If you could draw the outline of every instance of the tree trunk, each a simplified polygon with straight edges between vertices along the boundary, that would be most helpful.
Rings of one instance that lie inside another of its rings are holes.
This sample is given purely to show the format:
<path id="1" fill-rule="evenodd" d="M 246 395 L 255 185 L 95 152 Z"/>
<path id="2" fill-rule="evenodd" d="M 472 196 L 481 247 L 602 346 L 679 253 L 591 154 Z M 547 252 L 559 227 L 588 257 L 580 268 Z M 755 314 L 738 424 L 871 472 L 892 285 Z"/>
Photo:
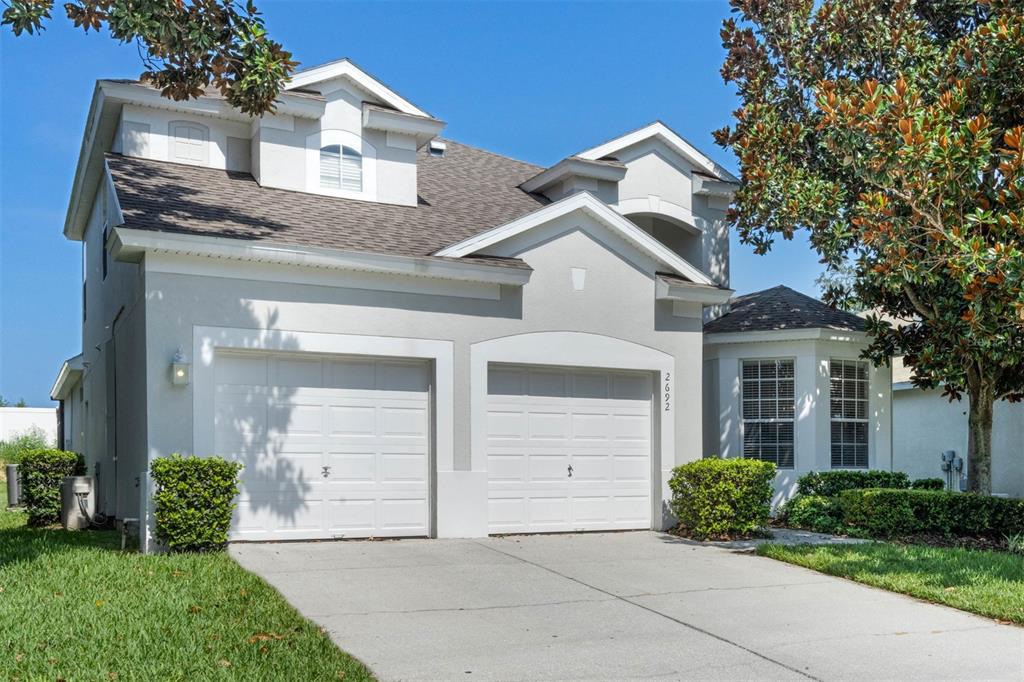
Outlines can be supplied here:
<path id="1" fill-rule="evenodd" d="M 991 494 L 991 467 L 993 412 L 995 397 L 995 388 L 983 381 L 978 386 L 969 390 L 969 422 L 967 462 L 968 466 L 968 491 L 977 493 Z"/>

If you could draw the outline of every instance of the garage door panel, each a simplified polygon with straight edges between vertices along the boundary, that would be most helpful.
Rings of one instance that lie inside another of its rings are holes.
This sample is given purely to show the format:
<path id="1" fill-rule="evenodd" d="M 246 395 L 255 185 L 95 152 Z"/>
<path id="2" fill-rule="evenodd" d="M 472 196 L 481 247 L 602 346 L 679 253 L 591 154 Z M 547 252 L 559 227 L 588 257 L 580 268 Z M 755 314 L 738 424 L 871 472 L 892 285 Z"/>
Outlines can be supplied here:
<path id="1" fill-rule="evenodd" d="M 412 497 L 404 499 L 396 498 L 380 500 L 379 508 L 379 528 L 397 532 L 402 531 L 398 534 L 417 534 L 426 532 L 426 526 L 424 520 L 427 516 L 426 499 L 419 497 Z"/>
<path id="2" fill-rule="evenodd" d="M 273 359 L 269 366 L 269 383 L 274 386 L 293 387 L 304 387 L 319 388 L 324 386 L 324 372 L 323 361 L 319 358 L 304 358 L 296 356 L 290 357 L 278 357 Z"/>
<path id="3" fill-rule="evenodd" d="M 509 483 L 521 484 L 527 480 L 527 456 L 522 453 L 509 454 L 492 452 L 488 457 L 488 476 L 492 484 L 496 483 L 511 484 Z"/>
<path id="4" fill-rule="evenodd" d="M 381 453 L 379 467 L 381 483 L 427 483 L 427 472 L 423 469 L 421 453 L 415 452 Z"/>
<path id="5" fill-rule="evenodd" d="M 348 405 L 330 404 L 328 408 L 328 434 L 332 436 L 373 437 L 376 433 L 376 408 L 372 406 L 350 404 Z"/>
<path id="6" fill-rule="evenodd" d="M 570 415 L 563 412 L 542 412 L 536 411 L 528 413 L 528 438 L 534 441 L 557 440 L 565 440 L 569 438 L 571 433 L 570 422 Z"/>
<path id="7" fill-rule="evenodd" d="M 219 385 L 243 385 L 264 386 L 268 383 L 267 366 L 267 357 L 263 355 L 248 354 L 218 353 L 214 370 L 215 381 Z"/>
<path id="8" fill-rule="evenodd" d="M 525 440 L 527 432 L 526 421 L 526 415 L 523 411 L 516 409 L 503 409 L 499 407 L 488 410 L 487 417 L 488 439 L 492 442 L 499 441 L 520 441 Z"/>
<path id="9" fill-rule="evenodd" d="M 570 504 L 568 496 L 545 496 L 531 495 L 528 499 L 528 522 L 531 527 L 567 527 L 570 517 Z"/>
<path id="10" fill-rule="evenodd" d="M 490 369 L 487 414 L 487 440 L 490 529 L 494 533 L 539 532 L 651 527 L 651 408 L 653 381 L 648 373 L 497 366 Z"/>
<path id="11" fill-rule="evenodd" d="M 327 506 L 327 526 L 332 535 L 350 536 L 355 537 L 372 535 L 378 525 L 376 519 L 376 509 L 377 501 L 373 499 L 338 499 L 330 499 Z"/>
<path id="12" fill-rule="evenodd" d="M 427 420 L 427 411 L 425 407 L 415 406 L 389 406 L 379 408 L 379 434 L 384 437 L 394 438 L 398 437 L 405 438 L 411 437 L 422 438 L 426 436 L 428 427 Z"/>
<path id="13" fill-rule="evenodd" d="M 237 539 L 257 539 L 420 535 L 428 533 L 429 505 L 429 368 L 427 363 L 310 355 L 217 353 L 215 364 L 228 357 L 221 375 L 234 382 L 251 381 L 262 375 L 266 385 L 258 386 L 236 383 L 215 387 L 215 443 L 218 453 L 231 453 L 246 465 L 242 475 L 242 497 L 231 536 Z"/>

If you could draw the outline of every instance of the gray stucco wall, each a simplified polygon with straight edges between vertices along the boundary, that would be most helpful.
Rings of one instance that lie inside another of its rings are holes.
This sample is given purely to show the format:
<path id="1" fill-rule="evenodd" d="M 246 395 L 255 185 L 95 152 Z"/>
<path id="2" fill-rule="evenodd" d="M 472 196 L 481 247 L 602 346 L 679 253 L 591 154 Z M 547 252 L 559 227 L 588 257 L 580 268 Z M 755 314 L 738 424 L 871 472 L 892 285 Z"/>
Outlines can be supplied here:
<path id="1" fill-rule="evenodd" d="M 625 258 L 597 240 L 608 240 L 601 227 L 565 224 L 553 233 L 535 235 L 539 241 L 519 243 L 510 249 L 534 267 L 533 279 L 522 289 L 502 287 L 499 301 L 259 280 L 259 266 L 250 266 L 252 279 L 173 274 L 167 264 L 155 268 L 155 261 L 147 264 L 146 293 L 147 382 L 150 411 L 148 438 L 150 456 L 192 451 L 193 388 L 170 385 L 167 368 L 176 347 L 191 348 L 194 325 L 270 330 L 287 341 L 289 332 L 314 332 L 448 340 L 454 342 L 454 469 L 470 469 L 470 344 L 484 340 L 537 331 L 574 331 L 605 335 L 663 351 L 675 357 L 675 395 L 676 461 L 687 461 L 701 456 L 701 324 L 698 306 L 691 317 L 674 317 L 671 302 L 656 302 L 654 291 L 655 263 L 636 253 Z M 585 290 L 572 290 L 571 267 L 587 269 Z M 426 281 L 412 279 L 403 283 L 413 289 Z"/>

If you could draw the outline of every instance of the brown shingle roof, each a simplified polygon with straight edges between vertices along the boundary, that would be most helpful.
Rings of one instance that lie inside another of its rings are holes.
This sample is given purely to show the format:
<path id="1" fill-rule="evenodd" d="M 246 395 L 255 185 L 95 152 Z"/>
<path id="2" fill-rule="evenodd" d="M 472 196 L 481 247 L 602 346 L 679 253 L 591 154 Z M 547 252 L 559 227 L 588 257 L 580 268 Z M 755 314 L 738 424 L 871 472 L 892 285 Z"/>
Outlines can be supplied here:
<path id="1" fill-rule="evenodd" d="M 865 330 L 865 323 L 863 319 L 855 315 L 826 305 L 820 301 L 783 286 L 777 287 L 731 299 L 730 312 L 704 325 L 704 334 L 820 328 L 859 331 Z"/>
<path id="2" fill-rule="evenodd" d="M 445 156 L 437 158 L 422 150 L 417 161 L 419 206 L 403 206 L 323 196 L 260 186 L 250 174 L 109 154 L 107 158 L 125 221 L 128 228 L 186 233 L 410 256 L 427 256 L 444 247 L 537 210 L 548 202 L 517 187 L 541 169 L 535 166 L 448 140 Z M 521 261 L 512 260 L 507 264 L 521 266 Z"/>

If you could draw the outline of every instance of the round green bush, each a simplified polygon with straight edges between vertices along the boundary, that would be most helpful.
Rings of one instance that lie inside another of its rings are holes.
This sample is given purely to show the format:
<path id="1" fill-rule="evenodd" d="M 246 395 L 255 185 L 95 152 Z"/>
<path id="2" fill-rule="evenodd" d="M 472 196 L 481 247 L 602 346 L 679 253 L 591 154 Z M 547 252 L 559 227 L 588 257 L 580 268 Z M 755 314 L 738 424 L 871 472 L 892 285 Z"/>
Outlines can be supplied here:
<path id="1" fill-rule="evenodd" d="M 797 495 L 785 504 L 782 510 L 783 519 L 788 526 L 810 530 L 821 533 L 834 533 L 840 530 L 842 526 L 842 515 L 837 499 L 816 495 Z"/>
<path id="2" fill-rule="evenodd" d="M 683 529 L 698 539 L 725 538 L 750 534 L 767 524 L 769 516 L 775 467 L 772 463 L 747 459 L 715 459 L 709 458 L 694 461 L 675 468 L 668 484 L 672 492 L 671 509 Z"/>
<path id="3" fill-rule="evenodd" d="M 242 467 L 240 463 L 217 457 L 182 456 L 175 454 L 168 457 L 156 458 L 151 465 L 151 475 L 156 485 L 155 502 L 155 537 L 172 551 L 188 551 L 199 552 L 219 550 L 226 546 L 236 497 L 239 492 L 238 476 Z"/>

